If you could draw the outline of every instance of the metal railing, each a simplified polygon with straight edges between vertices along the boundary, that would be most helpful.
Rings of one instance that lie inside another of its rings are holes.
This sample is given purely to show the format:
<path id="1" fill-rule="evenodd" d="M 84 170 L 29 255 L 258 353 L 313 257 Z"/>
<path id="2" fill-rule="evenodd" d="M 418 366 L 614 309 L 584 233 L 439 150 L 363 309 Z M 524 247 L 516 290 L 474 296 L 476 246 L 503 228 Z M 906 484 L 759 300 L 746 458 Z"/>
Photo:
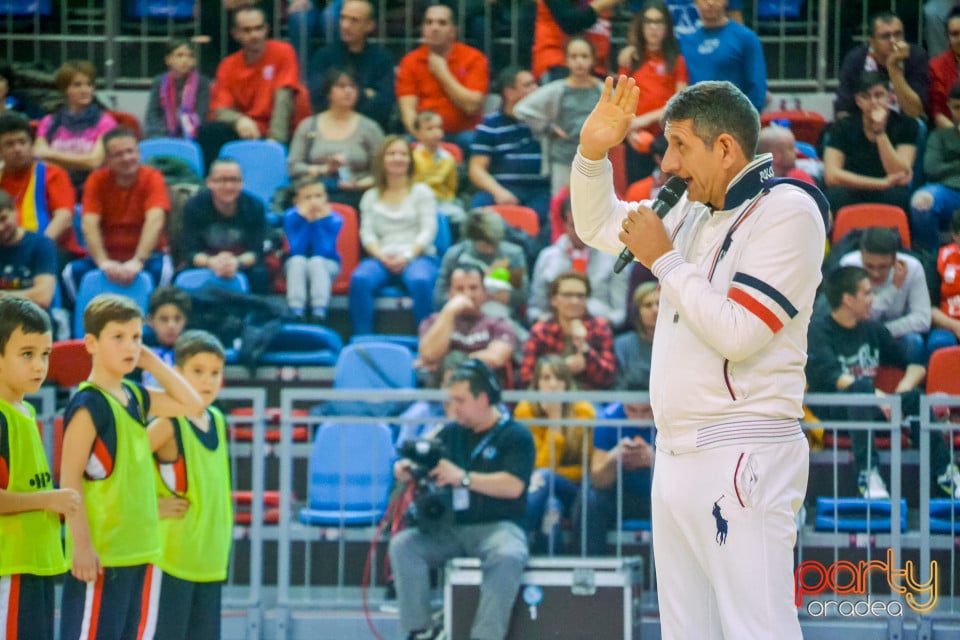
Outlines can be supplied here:
<path id="1" fill-rule="evenodd" d="M 24 15 L 0 14 L 0 31 L 3 35 L 6 60 L 53 70 L 67 58 L 91 59 L 102 73 L 103 86 L 108 89 L 148 86 L 152 76 L 165 70 L 163 57 L 165 44 L 172 37 L 212 36 L 212 44 L 200 48 L 201 61 L 225 57 L 230 39 L 226 13 L 219 2 L 197 2 L 193 16 L 180 18 L 161 11 L 159 15 L 136 15 L 137 0 L 49 0 L 49 12 L 43 2 L 23 3 L 34 8 Z M 746 2 L 745 24 L 759 34 L 767 59 L 768 79 L 771 89 L 823 91 L 833 88 L 846 47 L 853 41 L 862 41 L 868 26 L 867 3 L 859 13 L 849 8 L 855 4 L 826 0 L 806 0 L 798 17 L 760 15 L 755 2 Z M 374 39 L 389 49 L 397 61 L 417 44 L 421 33 L 414 2 L 376 1 L 378 19 Z M 515 64 L 526 57 L 519 49 L 519 7 L 531 0 L 500 0 L 510 4 L 510 24 L 507 34 L 494 29 L 493 3 L 483 3 L 483 33 L 476 44 L 490 57 L 494 50 L 508 52 L 509 63 Z M 625 44 L 631 12 L 625 3 L 614 11 L 612 35 L 614 50 Z M 890 0 L 889 8 L 900 11 L 918 31 L 916 40 L 922 41 L 923 17 L 922 3 L 907 3 Z M 271 22 L 273 37 L 282 38 L 288 33 L 281 2 L 276 2 Z M 457 0 L 461 39 L 466 34 L 469 0 Z M 219 11 L 217 20 L 202 20 L 199 11 Z M 676 15 L 692 2 L 670 1 Z M 685 28 L 695 20 L 695 14 L 683 18 L 677 28 Z M 202 33 L 204 28 L 216 33 Z"/>
<path id="2" fill-rule="evenodd" d="M 944 408 L 955 414 L 960 411 L 960 396 L 944 396 L 936 394 L 923 396 L 920 403 L 921 431 L 919 446 L 920 454 L 920 537 L 930 543 L 921 546 L 919 560 L 920 581 L 930 580 L 930 570 L 933 551 L 938 551 L 941 557 L 946 557 L 947 563 L 940 562 L 938 566 L 946 565 L 949 569 L 949 598 L 944 606 L 939 606 L 933 613 L 938 617 L 948 616 L 955 621 L 960 620 L 960 605 L 958 601 L 960 561 L 960 503 L 951 496 L 949 500 L 950 514 L 948 518 L 941 518 L 949 525 L 946 532 L 931 533 L 931 500 L 929 483 L 922 480 L 930 475 L 930 453 L 931 439 L 948 435 L 951 459 L 956 460 L 955 440 L 951 432 L 960 430 L 960 425 L 947 419 L 933 420 L 934 408 Z"/>
<path id="3" fill-rule="evenodd" d="M 399 429 L 404 424 L 434 425 L 445 421 L 445 417 L 425 418 L 302 415 L 302 411 L 333 400 L 367 402 L 420 401 L 436 403 L 445 399 L 445 392 L 433 390 L 351 390 L 281 388 L 277 439 L 267 440 L 267 395 L 265 389 L 253 386 L 224 389 L 218 397 L 232 427 L 251 427 L 250 436 L 230 441 L 231 469 L 235 489 L 249 489 L 253 495 L 249 525 L 236 525 L 229 578 L 224 594 L 224 608 L 242 612 L 245 637 L 256 638 L 264 634 L 264 612 L 273 609 L 276 638 L 292 637 L 291 616 L 295 610 L 360 609 L 362 592 L 356 579 L 357 549 L 372 550 L 371 602 L 384 604 L 383 576 L 379 569 L 387 536 L 377 537 L 376 521 L 355 528 L 342 523 L 315 527 L 297 521 L 298 508 L 308 502 L 310 480 L 305 476 L 316 426 L 328 419 L 347 425 L 381 420 Z M 931 407 L 960 408 L 960 396 L 923 396 L 921 401 L 920 440 L 917 451 L 901 450 L 901 409 L 899 396 L 812 394 L 805 399 L 811 407 L 848 407 L 885 409 L 890 417 L 873 421 L 832 420 L 803 425 L 834 433 L 832 446 L 811 453 L 811 487 L 805 504 L 814 510 L 816 493 L 834 498 L 857 494 L 848 476 L 857 470 L 839 443 L 838 430 L 890 434 L 889 451 L 880 451 L 881 463 L 890 471 L 890 527 L 875 523 L 872 508 L 865 509 L 863 530 L 851 531 L 837 525 L 818 530 L 809 516 L 799 524 L 796 552 L 797 565 L 813 560 L 832 567 L 845 563 L 884 563 L 887 549 L 901 566 L 907 558 L 919 559 L 918 580 L 930 580 L 930 560 L 939 560 L 942 604 L 929 612 L 906 619 L 926 629 L 960 620 L 957 529 L 960 512 L 951 509 L 945 533 L 931 530 L 930 439 L 960 426 L 931 417 Z M 654 559 L 649 537 L 622 531 L 622 469 L 618 469 L 618 513 L 607 542 L 611 556 L 644 555 L 649 557 L 648 587 L 655 591 Z M 599 408 L 603 403 L 625 399 L 621 392 L 536 393 L 527 391 L 505 391 L 504 402 L 531 401 L 593 402 Z M 45 446 L 52 457 L 56 394 L 50 387 L 28 398 L 37 409 Z M 884 628 L 888 637 L 902 637 L 905 617 L 853 621 L 836 615 L 820 621 L 843 627 Z M 651 427 L 650 421 L 596 418 L 584 426 L 584 419 L 535 419 L 527 422 L 558 428 L 565 426 Z M 867 582 L 862 596 L 873 602 L 904 602 L 903 596 Z M 276 524 L 264 522 L 264 492 L 279 491 L 279 518 Z M 332 456 L 360 456 L 375 469 L 393 461 L 377 460 L 369 450 L 320 452 Z M 264 588 L 273 590 L 272 569 L 276 568 L 276 603 L 264 598 Z M 857 595 L 836 595 L 837 601 L 854 602 Z M 276 566 L 264 546 L 276 547 Z M 907 495 L 908 514 L 901 512 L 901 497 Z M 294 426 L 308 437 L 294 441 Z M 324 572 L 313 575 L 314 556 Z M 642 403 L 647 397 L 636 393 L 629 400 Z M 809 613 L 801 610 L 801 620 L 814 621 Z M 589 485 L 586 472 L 580 490 Z M 868 456 L 873 445 L 873 437 L 868 439 Z M 906 514 L 907 527 L 900 527 Z"/>

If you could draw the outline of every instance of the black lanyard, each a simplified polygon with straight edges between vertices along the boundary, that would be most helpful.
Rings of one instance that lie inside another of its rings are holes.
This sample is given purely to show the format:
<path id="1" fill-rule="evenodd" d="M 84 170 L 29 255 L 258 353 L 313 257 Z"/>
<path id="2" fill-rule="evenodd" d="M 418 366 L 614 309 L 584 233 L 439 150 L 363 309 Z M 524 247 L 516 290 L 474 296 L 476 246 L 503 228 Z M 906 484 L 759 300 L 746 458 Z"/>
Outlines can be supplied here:
<path id="1" fill-rule="evenodd" d="M 502 413 L 497 423 L 494 427 L 474 448 L 468 461 L 467 468 L 471 468 L 476 460 L 481 454 L 486 447 L 490 445 L 492 441 L 498 434 L 510 419 L 510 415 L 506 413 Z"/>

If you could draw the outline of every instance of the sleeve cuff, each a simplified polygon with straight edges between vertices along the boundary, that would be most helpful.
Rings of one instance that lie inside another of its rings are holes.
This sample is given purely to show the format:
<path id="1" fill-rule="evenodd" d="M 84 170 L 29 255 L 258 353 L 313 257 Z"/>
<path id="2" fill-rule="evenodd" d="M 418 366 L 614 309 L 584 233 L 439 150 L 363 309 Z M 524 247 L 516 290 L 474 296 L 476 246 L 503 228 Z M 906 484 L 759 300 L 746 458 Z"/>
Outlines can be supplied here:
<path id="1" fill-rule="evenodd" d="M 609 159 L 605 158 L 598 160 L 591 160 L 586 158 L 581 154 L 578 146 L 577 152 L 574 158 L 573 164 L 573 168 L 583 175 L 589 177 L 597 177 L 602 175 L 606 167 L 609 163 Z"/>
<path id="2" fill-rule="evenodd" d="M 656 260 L 651 266 L 651 271 L 661 283 L 675 269 L 684 264 L 684 260 L 681 254 L 677 250 L 673 250 L 666 253 Z"/>

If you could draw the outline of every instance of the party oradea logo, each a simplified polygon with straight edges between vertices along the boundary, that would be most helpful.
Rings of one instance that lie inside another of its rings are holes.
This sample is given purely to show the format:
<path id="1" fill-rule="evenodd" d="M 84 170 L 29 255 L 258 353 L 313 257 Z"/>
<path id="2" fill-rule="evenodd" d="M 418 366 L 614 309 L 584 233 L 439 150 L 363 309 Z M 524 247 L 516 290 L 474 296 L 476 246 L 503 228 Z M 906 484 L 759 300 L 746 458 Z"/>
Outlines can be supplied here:
<path id="1" fill-rule="evenodd" d="M 906 561 L 900 569 L 896 563 L 894 551 L 888 548 L 885 560 L 875 559 L 856 562 L 839 560 L 828 565 L 812 560 L 801 562 L 795 570 L 795 606 L 805 609 L 811 617 L 825 617 L 829 615 L 838 615 L 842 617 L 903 617 L 903 601 L 912 610 L 921 614 L 931 612 L 938 602 L 939 568 L 936 561 L 930 561 L 929 580 L 921 582 L 919 572 L 912 561 Z M 888 600 L 872 600 L 868 592 L 871 578 L 877 574 L 885 576 L 892 598 Z M 841 599 L 825 597 L 829 592 L 838 596 L 854 596 Z M 804 607 L 804 596 L 824 596 L 810 599 Z"/>

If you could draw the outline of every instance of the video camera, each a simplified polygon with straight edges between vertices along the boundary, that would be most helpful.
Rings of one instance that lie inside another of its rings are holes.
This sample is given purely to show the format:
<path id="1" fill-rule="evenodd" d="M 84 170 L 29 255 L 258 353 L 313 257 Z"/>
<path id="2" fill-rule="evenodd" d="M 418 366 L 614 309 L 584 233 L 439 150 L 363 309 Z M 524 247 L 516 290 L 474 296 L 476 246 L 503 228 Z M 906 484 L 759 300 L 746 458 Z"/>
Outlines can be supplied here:
<path id="1" fill-rule="evenodd" d="M 404 442 L 398 450 L 401 457 L 411 462 L 410 471 L 415 481 L 414 498 L 406 514 L 408 524 L 415 525 L 425 532 L 436 531 L 453 525 L 452 491 L 451 487 L 438 487 L 429 477 L 430 472 L 445 455 L 445 450 L 442 442 L 432 439 L 421 438 Z"/>

